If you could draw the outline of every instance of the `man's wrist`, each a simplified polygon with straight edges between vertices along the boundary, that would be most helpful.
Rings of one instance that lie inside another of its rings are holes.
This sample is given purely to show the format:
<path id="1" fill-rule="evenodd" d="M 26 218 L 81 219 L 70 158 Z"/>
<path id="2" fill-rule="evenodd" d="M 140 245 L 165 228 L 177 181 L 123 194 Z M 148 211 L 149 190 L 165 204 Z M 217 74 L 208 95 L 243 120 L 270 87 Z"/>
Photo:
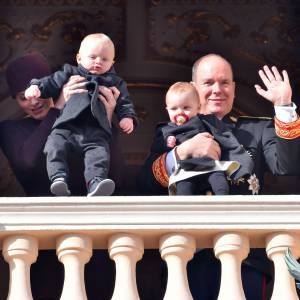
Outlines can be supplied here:
<path id="1" fill-rule="evenodd" d="M 292 101 L 290 106 L 284 105 L 278 105 L 274 106 L 275 114 L 276 118 L 282 122 L 287 123 L 294 122 L 298 117 L 296 111 L 296 106 Z"/>

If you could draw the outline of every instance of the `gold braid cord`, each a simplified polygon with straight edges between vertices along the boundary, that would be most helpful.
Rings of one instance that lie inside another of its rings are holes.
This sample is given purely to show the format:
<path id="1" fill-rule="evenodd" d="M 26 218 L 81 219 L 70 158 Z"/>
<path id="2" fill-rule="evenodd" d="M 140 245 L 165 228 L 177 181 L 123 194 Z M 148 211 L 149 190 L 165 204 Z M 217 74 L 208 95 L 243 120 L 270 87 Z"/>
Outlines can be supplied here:
<path id="1" fill-rule="evenodd" d="M 275 116 L 275 130 L 278 137 L 285 139 L 294 139 L 299 137 L 300 135 L 300 118 L 299 118 L 295 121 L 290 123 L 286 123 L 279 121 Z"/>
<path id="2" fill-rule="evenodd" d="M 166 168 L 166 157 L 167 153 L 164 153 L 155 160 L 152 165 L 152 171 L 155 178 L 163 187 L 168 187 L 169 177 Z"/>

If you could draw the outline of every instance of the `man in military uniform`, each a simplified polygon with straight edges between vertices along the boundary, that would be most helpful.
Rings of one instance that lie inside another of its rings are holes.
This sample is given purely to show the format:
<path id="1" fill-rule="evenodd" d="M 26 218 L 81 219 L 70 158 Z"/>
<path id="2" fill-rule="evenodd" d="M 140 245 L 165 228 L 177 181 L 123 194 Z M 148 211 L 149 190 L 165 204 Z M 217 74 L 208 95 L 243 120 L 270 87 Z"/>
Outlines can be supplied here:
<path id="1" fill-rule="evenodd" d="M 229 125 L 235 136 L 254 160 L 254 167 L 251 180 L 246 177 L 244 181 L 232 182 L 231 193 L 244 195 L 246 191 L 257 194 L 263 190 L 263 175 L 268 168 L 274 175 L 298 175 L 300 171 L 297 163 L 300 159 L 300 120 L 295 112 L 296 106 L 291 101 L 292 93 L 287 73 L 283 71 L 281 76 L 276 67 L 270 69 L 266 66 L 258 72 L 267 89 L 265 90 L 255 84 L 256 92 L 274 104 L 276 116 L 274 119 L 262 118 L 241 117 L 235 122 L 229 117 L 233 104 L 235 93 L 235 85 L 231 65 L 219 55 L 209 54 L 196 61 L 193 68 L 193 82 L 199 94 L 201 106 L 206 108 L 206 113 L 212 113 Z M 161 124 L 157 126 L 151 152 L 142 169 L 139 179 L 139 184 L 145 194 L 167 194 L 168 179 L 174 165 L 174 157 L 181 160 L 190 157 L 197 157 L 208 156 L 216 160 L 220 158 L 221 150 L 218 144 L 209 133 L 200 133 L 177 147 L 169 153 L 164 153 L 162 146 Z"/>
<path id="2" fill-rule="evenodd" d="M 193 67 L 192 80 L 199 94 L 201 107 L 205 107 L 206 113 L 212 113 L 225 122 L 232 131 L 237 139 L 253 159 L 254 163 L 253 172 L 249 178 L 244 178 L 238 182 L 231 182 L 230 194 L 260 194 L 263 189 L 263 175 L 268 169 L 275 175 L 299 175 L 300 145 L 300 120 L 297 115 L 295 104 L 291 102 L 292 92 L 286 70 L 280 74 L 276 67 L 270 68 L 266 66 L 258 72 L 266 88 L 262 89 L 259 85 L 255 85 L 256 92 L 274 105 L 275 113 L 274 121 L 270 119 L 252 118 L 238 118 L 237 122 L 232 122 L 229 116 L 233 105 L 235 93 L 235 84 L 230 63 L 221 56 L 214 54 L 209 54 L 197 60 Z M 174 159 L 182 160 L 187 158 L 207 156 L 218 161 L 222 153 L 219 145 L 209 133 L 200 133 L 175 148 L 168 153 L 161 149 L 162 141 L 161 125 L 157 126 L 150 154 L 140 173 L 138 184 L 143 193 L 154 195 L 167 194 L 168 181 L 175 164 Z M 261 256 L 252 255 L 253 250 L 247 262 L 256 261 L 256 264 L 248 263 L 254 267 L 250 276 L 257 275 L 257 279 L 264 283 L 265 277 L 254 273 L 261 269 L 260 266 L 264 267 L 268 260 L 265 256 L 261 260 Z M 218 286 L 214 286 L 212 293 L 201 290 L 190 282 L 194 300 L 199 297 L 203 300 L 216 299 Z M 263 299 L 263 284 L 248 289 L 244 286 L 247 299 L 256 300 Z M 198 266 L 193 271 L 193 277 L 201 276 L 200 271 L 195 273 Z M 203 278 L 197 278 L 196 282 L 200 282 Z M 216 272 L 211 272 L 215 275 L 219 271 L 218 267 Z"/>

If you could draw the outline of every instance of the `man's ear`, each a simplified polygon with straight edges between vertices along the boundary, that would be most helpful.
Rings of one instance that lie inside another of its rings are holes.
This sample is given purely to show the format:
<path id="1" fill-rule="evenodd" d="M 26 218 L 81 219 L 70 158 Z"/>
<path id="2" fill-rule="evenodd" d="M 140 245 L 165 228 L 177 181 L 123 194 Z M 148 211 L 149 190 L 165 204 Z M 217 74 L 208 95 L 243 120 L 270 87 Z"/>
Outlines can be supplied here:
<path id="1" fill-rule="evenodd" d="M 81 60 L 81 58 L 80 53 L 77 53 L 76 56 L 77 63 L 80 64 Z"/>
<path id="2" fill-rule="evenodd" d="M 195 88 L 195 82 L 191 81 L 190 82 Z"/>

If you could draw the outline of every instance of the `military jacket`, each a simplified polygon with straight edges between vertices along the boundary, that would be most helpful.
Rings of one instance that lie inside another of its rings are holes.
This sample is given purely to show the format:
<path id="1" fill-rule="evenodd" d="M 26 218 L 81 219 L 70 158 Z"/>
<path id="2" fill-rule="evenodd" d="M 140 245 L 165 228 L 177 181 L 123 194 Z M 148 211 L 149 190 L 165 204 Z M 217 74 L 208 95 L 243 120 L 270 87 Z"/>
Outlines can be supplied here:
<path id="1" fill-rule="evenodd" d="M 262 194 L 264 183 L 264 173 L 269 170 L 275 175 L 299 175 L 300 157 L 300 138 L 296 137 L 292 139 L 287 139 L 277 136 L 275 132 L 274 123 L 273 119 L 268 118 L 246 117 L 241 117 L 234 121 L 228 116 L 222 119 L 231 127 L 232 132 L 239 142 L 254 160 L 254 167 L 252 177 L 253 185 L 259 184 L 258 192 Z M 167 188 L 158 181 L 154 162 L 161 158 L 160 164 L 163 164 L 165 159 L 165 152 L 171 150 L 166 147 L 162 132 L 162 128 L 164 124 L 159 124 L 156 128 L 155 134 L 150 153 L 144 165 L 141 169 L 138 179 L 138 185 L 142 193 L 153 195 L 167 194 Z M 248 181 L 251 178 L 245 178 L 237 182 L 231 182 L 230 194 L 252 194 L 253 190 L 249 189 L 250 185 Z M 158 174 L 161 176 L 166 174 Z"/>

